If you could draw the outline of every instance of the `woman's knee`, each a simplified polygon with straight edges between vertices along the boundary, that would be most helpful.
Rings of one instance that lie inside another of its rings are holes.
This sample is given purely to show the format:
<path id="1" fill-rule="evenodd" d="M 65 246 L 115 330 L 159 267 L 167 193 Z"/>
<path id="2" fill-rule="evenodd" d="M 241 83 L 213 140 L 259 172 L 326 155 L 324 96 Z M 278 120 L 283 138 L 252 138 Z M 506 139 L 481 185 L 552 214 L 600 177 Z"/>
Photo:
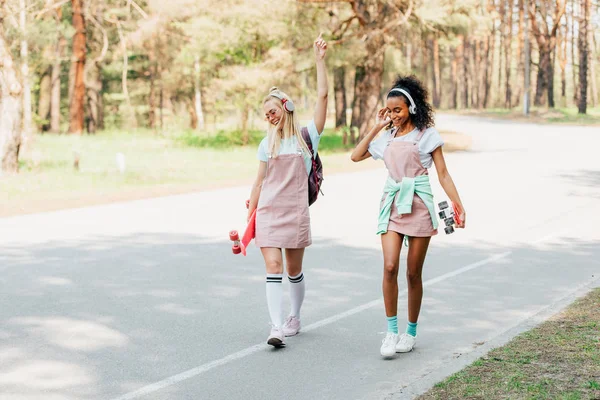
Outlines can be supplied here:
<path id="1" fill-rule="evenodd" d="M 384 264 L 384 276 L 387 278 L 392 279 L 396 279 L 398 274 L 399 264 L 395 262 L 389 262 L 385 261 Z"/>
<path id="2" fill-rule="evenodd" d="M 285 249 L 286 258 L 286 266 L 287 272 L 289 276 L 297 276 L 302 273 L 303 258 L 304 254 L 304 249 Z"/>
<path id="3" fill-rule="evenodd" d="M 409 284 L 409 285 L 413 286 L 417 285 L 422 284 L 422 274 L 420 270 L 421 269 L 413 268 L 408 268 L 406 274 L 407 280 Z"/>
<path id="4" fill-rule="evenodd" d="M 292 277 L 300 275 L 302 272 L 302 265 L 292 265 L 288 264 L 287 267 L 287 271 L 288 275 Z"/>
<path id="5" fill-rule="evenodd" d="M 270 260 L 265 260 L 266 270 L 267 273 L 272 274 L 282 274 L 283 272 L 283 266 L 281 261 L 277 259 L 268 259 Z"/>

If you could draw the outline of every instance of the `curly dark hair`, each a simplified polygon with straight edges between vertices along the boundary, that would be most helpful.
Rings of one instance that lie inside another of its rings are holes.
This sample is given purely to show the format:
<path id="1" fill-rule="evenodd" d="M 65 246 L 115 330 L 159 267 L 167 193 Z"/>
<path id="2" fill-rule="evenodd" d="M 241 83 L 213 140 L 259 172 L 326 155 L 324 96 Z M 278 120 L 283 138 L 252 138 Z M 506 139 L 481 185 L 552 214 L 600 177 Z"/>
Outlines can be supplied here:
<path id="1" fill-rule="evenodd" d="M 390 90 L 397 88 L 406 90 L 412 98 L 416 106 L 416 114 L 410 114 L 410 119 L 417 129 L 422 130 L 434 126 L 434 112 L 432 107 L 428 100 L 429 93 L 421 81 L 413 75 L 407 76 L 399 76 Z M 389 92 L 386 98 L 395 97 L 401 97 L 409 107 L 411 104 L 407 97 L 401 92 Z"/>

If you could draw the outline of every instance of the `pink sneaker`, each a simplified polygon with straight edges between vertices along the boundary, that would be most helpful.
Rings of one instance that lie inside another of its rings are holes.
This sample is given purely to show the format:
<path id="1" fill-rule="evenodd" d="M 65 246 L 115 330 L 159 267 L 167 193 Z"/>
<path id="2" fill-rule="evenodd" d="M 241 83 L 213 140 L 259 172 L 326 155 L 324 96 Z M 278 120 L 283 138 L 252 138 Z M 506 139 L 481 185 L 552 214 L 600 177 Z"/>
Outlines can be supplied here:
<path id="1" fill-rule="evenodd" d="M 282 328 L 274 327 L 272 327 L 270 334 L 267 341 L 267 344 L 275 347 L 276 348 L 285 347 L 284 336 Z"/>
<path id="2" fill-rule="evenodd" d="M 299 333 L 301 326 L 300 319 L 295 316 L 289 316 L 286 320 L 283 326 L 283 332 L 286 337 L 293 336 L 297 335 Z"/>

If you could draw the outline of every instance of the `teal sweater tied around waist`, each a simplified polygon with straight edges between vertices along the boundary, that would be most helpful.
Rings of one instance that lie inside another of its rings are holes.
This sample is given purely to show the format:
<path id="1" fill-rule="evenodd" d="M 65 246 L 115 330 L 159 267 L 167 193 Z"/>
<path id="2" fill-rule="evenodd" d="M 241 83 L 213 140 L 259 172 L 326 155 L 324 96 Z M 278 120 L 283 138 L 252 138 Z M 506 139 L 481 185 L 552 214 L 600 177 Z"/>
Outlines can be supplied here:
<path id="1" fill-rule="evenodd" d="M 391 209 L 395 196 L 396 198 L 395 204 L 399 214 L 408 214 L 412 212 L 412 208 L 414 193 L 419 196 L 427 207 L 431 216 L 434 230 L 438 228 L 438 222 L 435 212 L 433 196 L 428 175 L 421 175 L 414 178 L 404 177 L 401 182 L 397 182 L 389 176 L 387 180 L 383 191 L 387 194 L 379 214 L 377 234 L 383 234 L 387 232 L 391 213 Z"/>

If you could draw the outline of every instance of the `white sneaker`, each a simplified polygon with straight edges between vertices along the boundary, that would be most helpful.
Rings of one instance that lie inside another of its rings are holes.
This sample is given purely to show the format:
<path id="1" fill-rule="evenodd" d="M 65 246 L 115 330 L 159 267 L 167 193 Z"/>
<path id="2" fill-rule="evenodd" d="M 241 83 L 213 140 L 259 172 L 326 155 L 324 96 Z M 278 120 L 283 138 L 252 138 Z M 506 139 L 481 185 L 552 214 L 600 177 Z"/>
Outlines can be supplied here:
<path id="1" fill-rule="evenodd" d="M 284 337 L 283 331 L 281 327 L 275 327 L 273 326 L 267 341 L 267 344 L 275 347 L 276 348 L 284 347 L 285 346 Z"/>
<path id="2" fill-rule="evenodd" d="M 399 353 L 404 353 L 412 351 L 416 343 L 416 337 L 413 337 L 413 336 L 406 333 L 403 333 L 399 338 L 397 343 L 395 347 L 395 351 Z"/>
<path id="3" fill-rule="evenodd" d="M 283 332 L 286 337 L 293 336 L 294 336 L 299 333 L 301 326 L 300 319 L 295 316 L 289 316 L 286 320 L 283 326 Z"/>
<path id="4" fill-rule="evenodd" d="M 393 334 L 395 333 L 388 332 L 385 337 L 382 341 L 382 344 L 380 350 L 380 354 L 384 357 L 391 357 L 395 355 L 396 351 L 396 345 L 399 339 L 398 334 Z"/>

